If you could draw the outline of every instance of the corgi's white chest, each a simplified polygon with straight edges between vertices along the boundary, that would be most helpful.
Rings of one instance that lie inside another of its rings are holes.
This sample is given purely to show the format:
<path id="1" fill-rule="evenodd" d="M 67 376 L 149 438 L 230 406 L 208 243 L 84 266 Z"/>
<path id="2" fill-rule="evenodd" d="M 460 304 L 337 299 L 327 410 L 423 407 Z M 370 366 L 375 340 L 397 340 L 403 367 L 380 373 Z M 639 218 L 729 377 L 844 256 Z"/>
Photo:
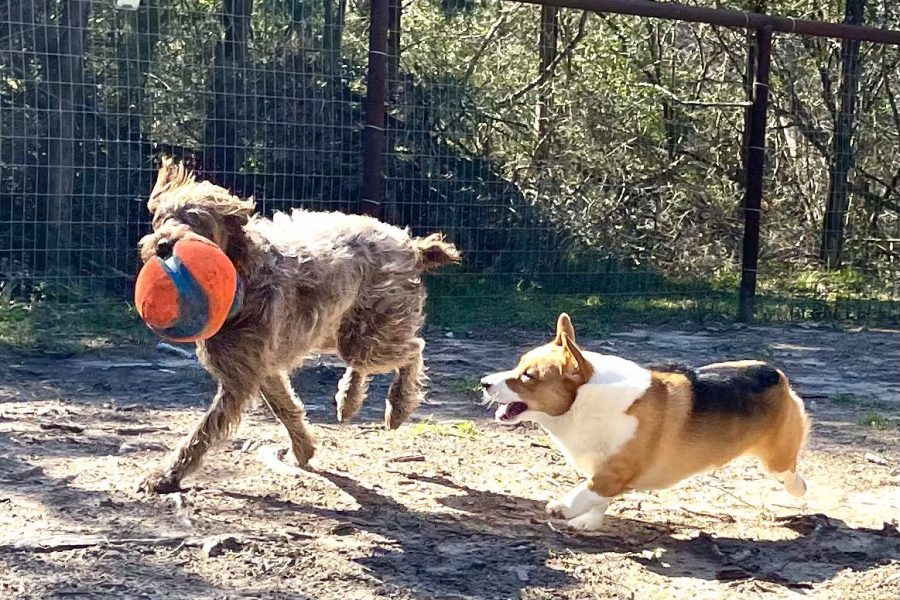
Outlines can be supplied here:
<path id="1" fill-rule="evenodd" d="M 575 469 L 585 477 L 590 477 L 635 434 L 638 422 L 636 418 L 628 415 L 618 417 L 612 417 L 604 423 L 610 427 L 602 431 L 583 423 L 576 423 L 562 431 L 545 428 L 552 441 Z"/>
<path id="2" fill-rule="evenodd" d="M 608 458 L 617 452 L 634 436 L 638 426 L 637 418 L 626 413 L 631 405 L 647 391 L 651 382 L 650 372 L 636 364 L 621 358 L 590 353 L 584 353 L 596 370 L 590 382 L 580 388 L 575 401 L 569 411 L 558 417 L 543 416 L 538 422 L 573 467 L 586 477 L 592 476 Z"/>

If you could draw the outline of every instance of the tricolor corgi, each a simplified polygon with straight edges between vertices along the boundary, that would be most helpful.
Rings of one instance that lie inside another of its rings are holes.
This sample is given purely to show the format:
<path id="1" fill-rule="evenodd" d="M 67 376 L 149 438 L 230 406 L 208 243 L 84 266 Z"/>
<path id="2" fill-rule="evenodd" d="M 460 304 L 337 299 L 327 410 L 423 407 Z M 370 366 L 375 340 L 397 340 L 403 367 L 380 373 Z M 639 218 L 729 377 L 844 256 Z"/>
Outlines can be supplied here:
<path id="1" fill-rule="evenodd" d="M 802 400 L 793 392 L 784 373 L 760 361 L 721 362 L 694 369 L 675 367 L 643 367 L 626 359 L 581 350 L 576 344 L 573 324 L 566 313 L 559 316 L 555 340 L 523 355 L 514 369 L 486 376 L 480 381 L 486 400 L 499 404 L 495 418 L 504 425 L 528 421 L 540 424 L 567 460 L 586 480 L 561 499 L 547 504 L 548 513 L 566 518 L 570 527 L 581 530 L 598 529 L 611 499 L 629 490 L 648 490 L 668 487 L 694 474 L 722 466 L 742 455 L 754 455 L 793 496 L 803 496 L 807 486 L 798 473 L 797 460 L 810 428 Z"/>

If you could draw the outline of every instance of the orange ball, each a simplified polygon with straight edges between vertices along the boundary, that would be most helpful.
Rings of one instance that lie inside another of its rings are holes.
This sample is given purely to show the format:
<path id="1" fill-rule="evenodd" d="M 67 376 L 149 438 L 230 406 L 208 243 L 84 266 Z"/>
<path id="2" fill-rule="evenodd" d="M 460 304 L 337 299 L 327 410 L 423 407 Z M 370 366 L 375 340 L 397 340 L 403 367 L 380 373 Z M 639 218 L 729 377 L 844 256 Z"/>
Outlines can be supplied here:
<path id="1" fill-rule="evenodd" d="M 172 255 L 166 259 L 156 257 L 146 262 L 139 272 L 135 286 L 135 301 L 137 312 L 148 326 L 159 336 L 175 342 L 187 342 L 208 339 L 219 331 L 231 312 L 239 303 L 239 284 L 236 269 L 228 257 L 214 244 L 196 239 L 178 240 L 174 245 Z"/>

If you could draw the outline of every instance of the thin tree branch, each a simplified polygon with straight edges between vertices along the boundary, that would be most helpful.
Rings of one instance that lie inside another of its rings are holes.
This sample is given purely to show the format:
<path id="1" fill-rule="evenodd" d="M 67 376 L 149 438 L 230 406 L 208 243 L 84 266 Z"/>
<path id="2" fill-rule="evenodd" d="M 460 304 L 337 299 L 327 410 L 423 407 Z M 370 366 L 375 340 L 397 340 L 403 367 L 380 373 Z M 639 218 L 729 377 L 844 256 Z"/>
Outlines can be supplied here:
<path id="1" fill-rule="evenodd" d="M 541 73 L 533 80 L 520 90 L 505 98 L 498 103 L 498 107 L 508 106 L 514 103 L 529 92 L 545 83 L 553 74 L 558 64 L 568 56 L 574 49 L 584 36 L 586 22 L 589 12 L 583 11 L 579 23 L 578 32 L 567 45 Z"/>
<path id="2" fill-rule="evenodd" d="M 493 41 L 494 36 L 498 33 L 502 26 L 508 23 L 510 17 L 518 11 L 522 5 L 514 5 L 512 9 L 500 15 L 492 24 L 488 31 L 485 35 L 478 49 L 470 61 L 463 76 L 461 85 L 466 86 L 471 78 L 478 63 Z"/>

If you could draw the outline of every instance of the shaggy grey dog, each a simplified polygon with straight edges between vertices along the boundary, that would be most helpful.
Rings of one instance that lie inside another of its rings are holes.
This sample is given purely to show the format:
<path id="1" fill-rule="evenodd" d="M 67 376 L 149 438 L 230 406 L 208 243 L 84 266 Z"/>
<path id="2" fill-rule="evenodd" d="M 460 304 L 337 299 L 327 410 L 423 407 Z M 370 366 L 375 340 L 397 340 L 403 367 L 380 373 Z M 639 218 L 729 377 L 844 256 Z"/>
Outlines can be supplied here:
<path id="1" fill-rule="evenodd" d="M 244 407 L 259 395 L 287 429 L 298 464 L 305 465 L 313 454 L 316 441 L 306 421 L 304 408 L 291 388 L 289 375 L 311 352 L 338 353 L 348 366 L 336 394 L 337 419 L 346 422 L 358 412 L 366 394 L 369 375 L 397 371 L 388 393 L 384 423 L 394 429 L 404 422 L 421 402 L 424 340 L 419 336 L 424 320 L 423 272 L 459 260 L 457 249 L 437 234 L 424 238 L 410 237 L 407 232 L 369 217 L 329 212 L 294 211 L 291 215 L 276 213 L 271 220 L 254 215 L 255 201 L 240 199 L 208 181 L 199 182 L 181 165 L 165 160 L 148 201 L 154 231 L 139 242 L 143 262 L 155 256 L 169 257 L 177 240 L 200 236 L 217 244 L 235 264 L 245 291 L 240 309 L 213 338 L 197 343 L 198 357 L 219 384 L 212 404 L 196 427 L 171 455 L 163 468 L 150 472 L 139 485 L 141 491 L 163 493 L 179 490 L 181 479 L 196 469 L 211 446 L 226 439 L 238 423 Z"/>

